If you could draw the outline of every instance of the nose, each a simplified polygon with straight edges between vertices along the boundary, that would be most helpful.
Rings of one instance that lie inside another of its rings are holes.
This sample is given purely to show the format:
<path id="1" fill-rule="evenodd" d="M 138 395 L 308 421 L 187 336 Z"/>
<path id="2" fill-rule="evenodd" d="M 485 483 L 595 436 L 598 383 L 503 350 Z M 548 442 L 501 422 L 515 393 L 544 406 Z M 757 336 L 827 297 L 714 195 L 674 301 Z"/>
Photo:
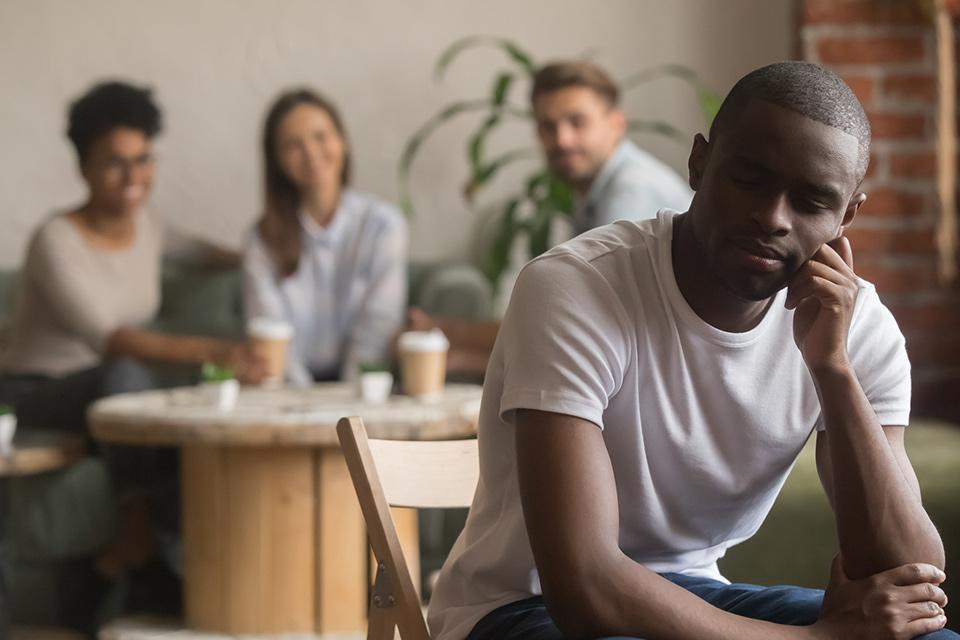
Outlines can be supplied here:
<path id="1" fill-rule="evenodd" d="M 561 123 L 556 130 L 556 146 L 560 148 L 568 148 L 574 145 L 574 133 L 573 129 L 569 124 Z"/>
<path id="2" fill-rule="evenodd" d="M 786 193 L 774 194 L 755 205 L 752 216 L 754 222 L 762 231 L 765 236 L 783 236 L 789 234 L 792 229 L 792 208 Z"/>

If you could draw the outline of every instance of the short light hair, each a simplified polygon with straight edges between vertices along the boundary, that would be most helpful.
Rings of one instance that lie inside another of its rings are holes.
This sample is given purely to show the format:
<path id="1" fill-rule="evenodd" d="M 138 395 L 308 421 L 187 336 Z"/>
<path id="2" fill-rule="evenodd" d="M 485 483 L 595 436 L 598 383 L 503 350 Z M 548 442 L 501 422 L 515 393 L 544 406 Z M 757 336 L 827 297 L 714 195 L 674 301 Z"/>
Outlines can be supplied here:
<path id="1" fill-rule="evenodd" d="M 589 61 L 584 60 L 554 61 L 537 70 L 534 76 L 530 99 L 532 105 L 538 96 L 569 87 L 583 87 L 591 89 L 597 94 L 611 107 L 618 106 L 620 94 L 618 86 L 603 69 Z"/>

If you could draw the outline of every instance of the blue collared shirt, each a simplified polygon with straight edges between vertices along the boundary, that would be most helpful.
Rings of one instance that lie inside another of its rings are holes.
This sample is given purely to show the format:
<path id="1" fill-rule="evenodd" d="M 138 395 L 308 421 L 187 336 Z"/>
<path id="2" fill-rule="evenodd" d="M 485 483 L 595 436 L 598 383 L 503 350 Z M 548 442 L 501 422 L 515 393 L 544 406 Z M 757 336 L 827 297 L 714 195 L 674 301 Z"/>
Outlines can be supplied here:
<path id="1" fill-rule="evenodd" d="M 625 138 L 619 144 L 592 183 L 586 198 L 574 216 L 574 228 L 576 234 L 623 219 L 634 220 L 653 218 L 662 207 L 682 212 L 689 208 L 693 193 L 684 180 L 670 167 Z"/>
<path id="2" fill-rule="evenodd" d="M 263 316 L 287 321 L 293 325 L 294 334 L 288 354 L 287 378 L 294 383 L 309 384 L 314 376 L 350 378 L 359 363 L 387 361 L 391 339 L 402 326 L 407 302 L 407 229 L 405 219 L 396 207 L 369 194 L 346 190 L 328 226 L 322 227 L 308 216 L 300 214 L 302 249 L 298 271 L 286 278 L 281 278 L 258 231 L 252 231 L 244 256 L 244 278 L 245 310 L 247 318 Z"/>

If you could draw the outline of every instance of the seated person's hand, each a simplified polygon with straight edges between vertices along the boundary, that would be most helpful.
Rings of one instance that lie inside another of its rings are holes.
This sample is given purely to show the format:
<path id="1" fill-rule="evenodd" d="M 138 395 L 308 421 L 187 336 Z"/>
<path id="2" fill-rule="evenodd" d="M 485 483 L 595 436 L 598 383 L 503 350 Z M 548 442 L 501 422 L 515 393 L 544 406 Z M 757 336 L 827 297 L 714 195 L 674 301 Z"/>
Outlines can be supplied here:
<path id="1" fill-rule="evenodd" d="M 219 365 L 232 369 L 241 384 L 259 384 L 267 377 L 267 363 L 263 356 L 255 353 L 247 343 L 224 341 L 220 350 L 219 357 L 214 360 Z"/>
<path id="2" fill-rule="evenodd" d="M 843 640 L 907 640 L 942 629 L 947 622 L 943 609 L 947 602 L 946 595 L 939 586 L 945 578 L 943 572 L 931 565 L 919 563 L 905 565 L 859 580 L 850 580 L 844 575 L 839 556 L 833 562 L 830 584 L 827 588 L 819 620 L 812 628 L 816 638 Z"/>
<path id="3" fill-rule="evenodd" d="M 406 330 L 415 331 L 428 331 L 437 328 L 442 328 L 439 320 L 431 316 L 421 309 L 417 307 L 409 307 L 407 314 L 407 325 Z"/>

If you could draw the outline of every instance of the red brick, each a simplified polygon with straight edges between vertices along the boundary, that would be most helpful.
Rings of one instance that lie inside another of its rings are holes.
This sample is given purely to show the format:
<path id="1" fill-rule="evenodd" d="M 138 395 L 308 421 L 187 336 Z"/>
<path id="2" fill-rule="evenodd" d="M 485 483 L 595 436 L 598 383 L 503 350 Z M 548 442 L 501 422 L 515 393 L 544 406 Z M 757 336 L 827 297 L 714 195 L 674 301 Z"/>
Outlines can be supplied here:
<path id="1" fill-rule="evenodd" d="M 857 274 L 862 278 L 876 285 L 878 292 L 882 294 L 905 293 L 934 289 L 937 285 L 937 276 L 935 267 L 932 263 L 928 264 L 907 266 L 900 265 L 894 266 L 885 265 L 873 260 L 858 260 L 855 252 L 854 257 L 854 267 Z"/>
<path id="2" fill-rule="evenodd" d="M 869 106 L 874 101 L 876 83 L 873 78 L 866 76 L 857 76 L 841 75 L 842 79 L 848 84 L 861 103 L 865 106 Z"/>
<path id="3" fill-rule="evenodd" d="M 903 332 L 931 331 L 960 331 L 960 302 L 955 301 L 940 301 L 917 305 L 887 305 L 897 320 Z"/>
<path id="4" fill-rule="evenodd" d="M 820 60 L 827 64 L 872 64 L 914 62 L 923 60 L 925 49 L 922 35 L 914 36 L 888 36 L 836 38 L 838 37 L 821 38 L 817 44 L 817 49 Z"/>
<path id="5" fill-rule="evenodd" d="M 914 217 L 922 215 L 926 210 L 926 197 L 920 194 L 909 193 L 888 187 L 880 187 L 867 191 L 867 201 L 862 205 L 859 215 L 874 217 Z"/>
<path id="6" fill-rule="evenodd" d="M 927 74 L 908 74 L 904 75 L 893 75 L 886 77 L 883 81 L 883 93 L 889 97 L 906 98 L 927 101 L 932 103 L 936 98 L 937 92 L 937 84 L 934 76 Z"/>
<path id="7" fill-rule="evenodd" d="M 960 374 L 948 372 L 944 372 L 931 379 L 918 380 L 915 375 L 913 383 L 912 404 L 911 414 L 918 416 L 934 417 L 960 423 L 960 405 L 957 401 L 957 391 L 960 387 Z M 914 367 L 914 371 L 917 371 L 918 367 Z"/>
<path id="8" fill-rule="evenodd" d="M 892 153 L 889 158 L 890 166 L 890 175 L 897 177 L 934 177 L 936 173 L 937 161 L 935 152 L 929 151 L 924 151 L 920 152 L 910 152 Z"/>
<path id="9" fill-rule="evenodd" d="M 929 366 L 950 366 L 960 363 L 960 331 L 945 332 L 941 331 L 934 332 L 928 331 L 913 331 L 905 333 L 908 355 L 913 365 L 918 367 Z"/>
<path id="10" fill-rule="evenodd" d="M 925 132 L 926 116 L 914 114 L 868 113 L 873 137 L 877 139 L 884 138 L 922 138 Z"/>
<path id="11" fill-rule="evenodd" d="M 880 2 L 873 0 L 807 0 L 804 5 L 803 19 L 805 23 L 829 23 L 852 24 L 864 23 L 873 24 L 924 24 L 925 18 L 916 3 L 899 0 Z"/>
<path id="12" fill-rule="evenodd" d="M 846 233 L 851 243 L 855 258 L 864 254 L 883 255 L 920 255 L 933 254 L 935 250 L 934 230 L 930 228 L 920 229 L 876 229 L 857 227 L 855 223 Z"/>

